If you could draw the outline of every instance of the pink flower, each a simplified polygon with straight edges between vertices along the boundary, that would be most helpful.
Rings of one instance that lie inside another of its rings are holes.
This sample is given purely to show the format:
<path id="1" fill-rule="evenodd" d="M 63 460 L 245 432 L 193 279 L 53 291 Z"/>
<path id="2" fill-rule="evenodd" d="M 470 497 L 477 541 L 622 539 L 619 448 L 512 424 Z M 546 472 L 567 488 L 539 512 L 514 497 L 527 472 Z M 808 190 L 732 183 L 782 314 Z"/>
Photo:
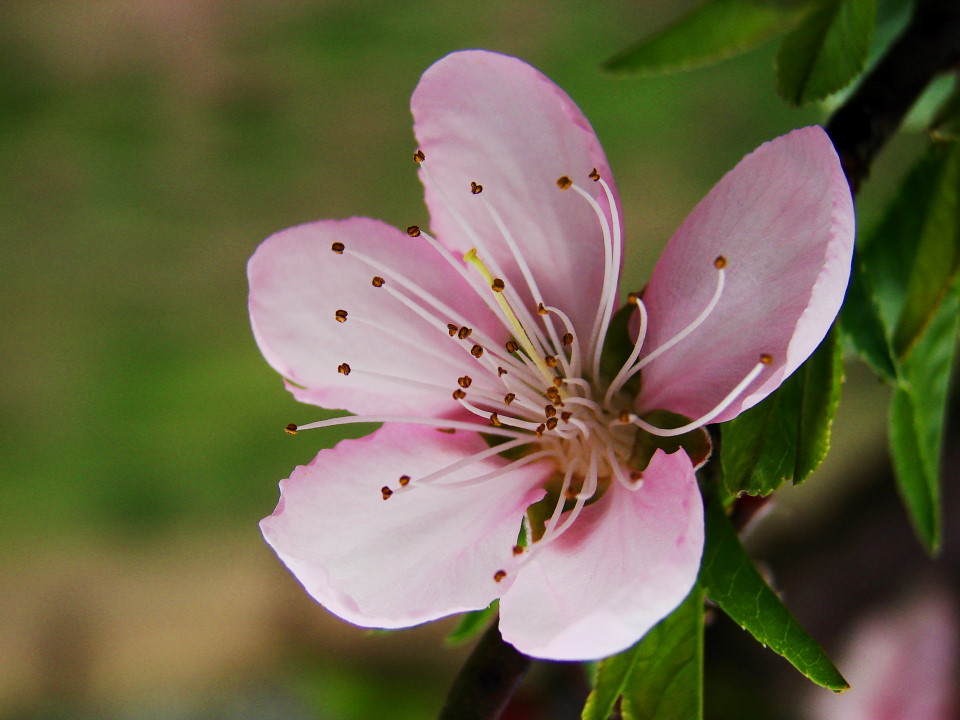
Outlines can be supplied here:
<path id="1" fill-rule="evenodd" d="M 364 439 L 342 442 L 282 482 L 279 506 L 261 525 L 265 538 L 312 596 L 334 613 L 357 625 L 390 628 L 408 626 L 500 601 L 502 637 L 530 656 L 563 660 L 599 658 L 630 646 L 681 602 L 696 580 L 703 543 L 702 507 L 692 463 L 686 453 L 657 450 L 644 468 L 628 465 L 640 435 L 649 440 L 732 418 L 773 391 L 818 346 L 838 311 L 847 282 L 853 237 L 852 201 L 831 143 L 820 128 L 801 129 L 764 145 L 746 158 L 709 193 L 672 237 L 637 307 L 634 352 L 614 378 L 600 373 L 600 356 L 617 300 L 622 234 L 616 191 L 605 156 L 587 120 L 559 87 L 520 60 L 488 52 L 470 51 L 451 54 L 426 71 L 412 98 L 420 176 L 425 187 L 433 234 L 412 226 L 405 232 L 366 218 L 311 223 L 279 232 L 264 242 L 249 263 L 251 319 L 258 344 L 297 400 L 358 414 L 300 428 L 382 421 L 384 427 Z M 643 416 L 664 409 L 691 419 L 680 431 L 660 430 Z M 634 384 L 642 367 L 640 394 L 627 392 Z M 493 448 L 482 434 L 503 442 Z"/>

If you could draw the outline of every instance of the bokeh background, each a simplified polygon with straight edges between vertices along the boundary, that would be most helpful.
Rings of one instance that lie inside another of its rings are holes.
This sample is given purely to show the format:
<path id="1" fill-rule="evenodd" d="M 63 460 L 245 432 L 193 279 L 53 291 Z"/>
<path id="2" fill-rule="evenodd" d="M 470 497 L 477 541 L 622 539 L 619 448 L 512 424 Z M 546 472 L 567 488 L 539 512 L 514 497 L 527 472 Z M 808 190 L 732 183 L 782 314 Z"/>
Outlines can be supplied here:
<path id="1" fill-rule="evenodd" d="M 343 435 L 316 432 L 287 437 L 282 425 L 322 418 L 321 410 L 296 404 L 260 357 L 246 317 L 245 261 L 263 237 L 283 227 L 323 217 L 374 216 L 397 225 L 428 224 L 413 163 L 408 97 L 425 67 L 451 50 L 477 46 L 522 56 L 562 85 L 590 117 L 616 173 L 628 229 L 626 287 L 637 289 L 674 228 L 721 174 L 761 141 L 825 117 L 823 108 L 789 109 L 775 94 L 773 67 L 775 44 L 701 72 L 643 80 L 612 78 L 600 72 L 601 61 L 680 14 L 689 2 L 659 1 L 471 3 L 289 0 L 10 0 L 0 8 L 0 718 L 332 718 L 431 718 L 468 649 L 443 645 L 451 622 L 375 636 L 340 622 L 310 601 L 263 543 L 256 524 L 276 504 L 278 480 Z M 782 497 L 749 539 L 802 621 L 831 650 L 840 651 L 857 613 L 908 596 L 915 585 L 950 594 L 948 575 L 956 566 L 955 523 L 940 562 L 926 561 L 897 506 L 884 448 L 885 389 L 852 362 L 831 458 L 805 486 Z M 795 718 L 809 712 L 806 682 L 720 617 L 708 631 L 708 717 Z M 515 717 L 568 717 L 581 681 L 576 667 L 537 668 L 513 711 Z M 860 201 L 861 225 L 869 225 L 922 140 L 906 134 L 885 153 Z M 548 696 L 555 703 L 549 714 L 532 708 Z"/>

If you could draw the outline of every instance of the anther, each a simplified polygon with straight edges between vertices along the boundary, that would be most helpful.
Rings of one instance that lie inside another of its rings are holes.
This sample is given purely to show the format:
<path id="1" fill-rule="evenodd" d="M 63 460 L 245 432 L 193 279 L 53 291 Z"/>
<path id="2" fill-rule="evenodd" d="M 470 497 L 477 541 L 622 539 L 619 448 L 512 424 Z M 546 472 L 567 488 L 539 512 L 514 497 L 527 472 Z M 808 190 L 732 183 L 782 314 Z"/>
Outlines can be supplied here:
<path id="1" fill-rule="evenodd" d="M 339 254 L 343 254 L 345 247 L 344 243 L 338 241 L 332 244 L 331 249 L 334 253 Z"/>
<path id="2" fill-rule="evenodd" d="M 342 323 L 346 322 L 348 316 L 348 312 L 343 309 L 338 309 L 335 313 L 335 317 L 336 321 Z"/>
<path id="3" fill-rule="evenodd" d="M 759 361 L 767 366 L 773 362 L 773 358 L 770 354 L 764 353 L 760 355 Z"/>
<path id="4" fill-rule="evenodd" d="M 546 422 L 546 427 L 548 430 L 552 430 L 556 428 L 559 422 L 556 417 L 550 417 Z"/>
<path id="5" fill-rule="evenodd" d="M 524 548 L 518 545 L 514 545 L 512 549 L 512 552 L 515 556 L 523 554 L 524 550 Z"/>
<path id="6" fill-rule="evenodd" d="M 589 173 L 588 177 L 595 182 L 599 181 L 601 177 L 596 168 L 593 168 L 591 172 Z"/>
<path id="7" fill-rule="evenodd" d="M 456 336 L 458 332 L 458 326 L 453 324 L 448 324 L 447 327 L 449 335 L 452 337 Z"/>
<path id="8" fill-rule="evenodd" d="M 499 278 L 495 278 L 491 285 L 492 290 L 495 292 L 502 292 L 505 288 L 505 284 L 503 280 Z"/>
<path id="9" fill-rule="evenodd" d="M 504 403 L 509 406 L 513 402 L 516 397 L 516 393 L 510 392 L 504 396 Z"/>
<path id="10" fill-rule="evenodd" d="M 566 423 L 572 418 L 573 414 L 573 413 L 569 411 L 565 411 L 560 414 L 560 416 L 561 420 Z"/>
<path id="11" fill-rule="evenodd" d="M 298 427 L 295 423 L 290 423 L 284 427 L 284 431 L 290 435 L 296 435 L 298 431 Z"/>
<path id="12" fill-rule="evenodd" d="M 453 391 L 452 396 L 455 400 L 459 400 L 465 398 L 466 394 L 463 389 L 459 388 Z"/>
<path id="13" fill-rule="evenodd" d="M 472 332 L 472 328 L 464 326 L 458 329 L 457 333 L 458 339 L 465 339 L 469 337 Z"/>
<path id="14" fill-rule="evenodd" d="M 564 175 L 557 179 L 556 183 L 558 187 L 562 190 L 567 190 L 573 185 L 572 181 L 568 176 Z"/>
<path id="15" fill-rule="evenodd" d="M 337 369 L 339 373 L 345 376 L 350 374 L 351 370 L 349 364 L 345 363 L 341 363 Z"/>
<path id="16" fill-rule="evenodd" d="M 406 230 L 407 234 L 411 237 L 417 237 L 421 235 L 421 231 L 418 225 L 411 225 Z"/>
<path id="17" fill-rule="evenodd" d="M 479 194 L 483 191 L 483 186 L 479 184 L 474 181 L 471 181 L 471 193 L 475 195 Z"/>
<path id="18" fill-rule="evenodd" d="M 498 414 L 494 412 L 490 415 L 489 419 L 491 424 L 496 427 L 501 427 L 502 423 L 499 419 Z"/>
<path id="19" fill-rule="evenodd" d="M 554 368 L 558 366 L 558 361 L 556 357 L 551 355 L 544 356 L 544 361 L 547 367 Z"/>
<path id="20" fill-rule="evenodd" d="M 544 410 L 546 418 L 552 418 L 556 416 L 557 412 L 556 408 L 552 405 L 546 405 Z"/>
<path id="21" fill-rule="evenodd" d="M 398 481 L 401 487 L 406 487 L 409 483 L 412 477 L 408 475 L 401 475 Z"/>
<path id="22" fill-rule="evenodd" d="M 564 379 L 561 377 L 554 377 L 553 382 L 554 386 L 559 389 L 562 385 Z"/>
<path id="23" fill-rule="evenodd" d="M 727 259 L 722 255 L 718 255 L 713 263 L 716 269 L 724 269 L 727 263 Z"/>
<path id="24" fill-rule="evenodd" d="M 374 276 L 372 279 L 372 285 L 377 288 L 381 287 L 385 284 L 385 280 L 379 276 Z"/>
<path id="25" fill-rule="evenodd" d="M 630 422 L 630 412 L 625 409 L 620 411 L 619 416 L 619 421 L 625 424 Z"/>
<path id="26" fill-rule="evenodd" d="M 393 492 L 388 486 L 384 486 L 381 488 L 381 492 L 383 500 L 387 500 L 392 496 Z"/>
<path id="27" fill-rule="evenodd" d="M 628 293 L 627 299 L 628 303 L 633 305 L 637 305 L 639 301 L 639 294 L 634 292 Z"/>
<path id="28" fill-rule="evenodd" d="M 498 374 L 498 377 L 502 377 L 503 375 L 507 374 L 507 370 L 502 367 L 498 366 L 497 370 Z"/>
<path id="29" fill-rule="evenodd" d="M 510 353 L 514 353 L 518 352 L 519 348 L 519 344 L 513 340 L 508 340 L 505 345 L 506 350 Z"/>
<path id="30" fill-rule="evenodd" d="M 633 470 L 630 474 L 630 479 L 635 482 L 641 480 L 643 477 L 643 472 L 637 470 Z"/>
<path id="31" fill-rule="evenodd" d="M 439 432 L 452 435 L 452 434 L 456 434 L 457 431 L 456 428 L 450 428 L 446 427 L 448 428 L 435 428 L 437 432 Z"/>
<path id="32" fill-rule="evenodd" d="M 458 379 L 458 383 L 460 387 L 465 389 L 470 387 L 472 383 L 472 379 L 468 376 L 464 376 L 459 378 Z"/>
<path id="33" fill-rule="evenodd" d="M 419 164 L 425 160 L 425 156 L 424 152 L 419 148 L 413 155 L 413 159 L 415 163 Z"/>
<path id="34" fill-rule="evenodd" d="M 540 424 L 539 424 L 535 430 L 535 434 L 536 434 L 538 438 L 542 437 L 544 432 L 546 429 L 546 424 L 542 423 Z"/>
<path id="35" fill-rule="evenodd" d="M 501 569 L 495 572 L 493 576 L 494 581 L 500 583 L 507 575 L 506 571 Z"/>
<path id="36" fill-rule="evenodd" d="M 539 303 L 538 306 L 537 311 L 539 315 L 544 316 L 548 315 L 550 313 L 549 312 L 543 303 Z"/>
<path id="37" fill-rule="evenodd" d="M 479 358 L 483 355 L 484 349 L 481 345 L 475 344 L 470 351 L 475 358 Z"/>
<path id="38" fill-rule="evenodd" d="M 574 334 L 567 332 L 569 333 L 564 334 L 562 338 L 561 337 L 561 342 L 562 346 L 571 346 L 574 340 Z"/>

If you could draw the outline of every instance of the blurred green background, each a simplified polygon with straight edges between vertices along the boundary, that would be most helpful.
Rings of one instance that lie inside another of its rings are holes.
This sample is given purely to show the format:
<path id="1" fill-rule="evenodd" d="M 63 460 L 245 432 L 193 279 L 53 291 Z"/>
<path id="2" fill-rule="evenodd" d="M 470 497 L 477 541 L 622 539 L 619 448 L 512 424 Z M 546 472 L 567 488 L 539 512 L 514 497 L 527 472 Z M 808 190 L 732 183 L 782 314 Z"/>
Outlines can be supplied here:
<path id="1" fill-rule="evenodd" d="M 283 424 L 318 419 L 322 411 L 294 403 L 256 349 L 246 318 L 245 262 L 258 243 L 274 230 L 313 219 L 367 214 L 401 226 L 428 223 L 410 154 L 414 148 L 407 100 L 424 68 L 452 49 L 482 47 L 520 56 L 546 72 L 580 104 L 602 140 L 619 184 L 628 230 L 626 288 L 638 288 L 672 230 L 714 182 L 756 144 L 795 127 L 823 120 L 821 110 L 791 110 L 776 96 L 772 67 L 775 44 L 708 70 L 642 81 L 607 77 L 599 69 L 602 60 L 678 15 L 690 3 L 669 1 L 460 3 L 293 0 L 25 0 L 0 4 L 0 358 L 0 718 L 373 718 L 419 718 L 433 715 L 465 650 L 443 647 L 446 624 L 375 637 L 336 620 L 309 600 L 261 540 L 256 522 L 276 504 L 276 482 L 340 435 L 315 433 L 286 437 Z M 819 501 L 856 467 L 882 465 L 883 392 L 855 367 L 839 420 L 839 452 L 766 528 L 767 537 L 785 536 L 835 505 Z M 867 219 L 917 145 L 907 138 L 887 154 L 862 200 Z"/>

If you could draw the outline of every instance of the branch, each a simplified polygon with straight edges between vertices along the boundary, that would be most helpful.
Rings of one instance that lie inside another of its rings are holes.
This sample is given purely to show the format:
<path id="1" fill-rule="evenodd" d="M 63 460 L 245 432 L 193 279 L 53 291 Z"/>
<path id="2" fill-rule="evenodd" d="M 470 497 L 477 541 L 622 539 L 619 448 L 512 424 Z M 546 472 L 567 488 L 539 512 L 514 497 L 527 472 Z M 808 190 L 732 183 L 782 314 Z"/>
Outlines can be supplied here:
<path id="1" fill-rule="evenodd" d="M 868 175 L 872 160 L 898 129 L 904 117 L 933 78 L 960 63 L 960 3 L 955 0 L 920 0 L 908 26 L 853 94 L 834 114 L 827 125 L 827 131 L 835 145 L 852 191 L 856 193 Z"/>
<path id="2" fill-rule="evenodd" d="M 439 720 L 495 720 L 500 714 L 532 663 L 530 659 L 502 640 L 496 620 L 485 632 L 455 679 L 439 716 Z"/>

